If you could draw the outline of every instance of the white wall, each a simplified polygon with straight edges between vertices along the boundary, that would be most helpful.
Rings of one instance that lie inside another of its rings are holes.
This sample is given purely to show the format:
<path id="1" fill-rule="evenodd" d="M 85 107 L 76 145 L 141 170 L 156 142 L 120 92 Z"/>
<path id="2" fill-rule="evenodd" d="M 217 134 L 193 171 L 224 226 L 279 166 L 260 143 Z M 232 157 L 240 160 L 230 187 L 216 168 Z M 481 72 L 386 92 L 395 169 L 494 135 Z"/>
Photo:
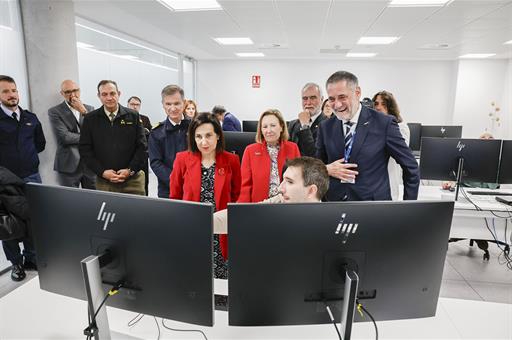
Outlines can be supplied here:
<path id="1" fill-rule="evenodd" d="M 458 72 L 453 119 L 454 123 L 463 125 L 463 135 L 466 137 L 477 137 L 484 131 L 489 131 L 497 138 L 511 138 L 510 129 L 510 105 L 511 89 L 510 84 L 511 78 L 510 61 L 504 60 L 460 60 L 458 68 Z M 492 110 L 491 102 L 495 102 L 496 106 L 500 107 L 499 116 L 502 121 L 499 127 L 496 122 L 493 127 L 489 114 Z"/>
<path id="2" fill-rule="evenodd" d="M 178 84 L 178 72 L 163 68 L 138 62 L 99 52 L 81 48 L 78 48 L 79 72 L 80 87 L 82 94 L 82 100 L 96 108 L 100 107 L 101 103 L 97 96 L 97 84 L 103 79 L 110 79 L 117 82 L 121 94 L 120 101 L 121 105 L 126 106 L 128 98 L 133 95 L 140 97 L 142 101 L 141 113 L 149 116 L 150 120 L 154 124 L 165 119 L 165 114 L 162 107 L 160 94 L 163 87 L 169 84 Z"/>
<path id="3" fill-rule="evenodd" d="M 409 122 L 421 122 L 427 124 L 448 124 L 452 123 L 453 102 L 456 86 L 457 63 L 452 61 L 331 61 L 320 60 L 302 61 L 287 60 L 253 61 L 198 61 L 198 72 L 197 97 L 200 110 L 210 110 L 216 104 L 222 104 L 241 119 L 257 119 L 260 113 L 269 108 L 279 108 L 288 120 L 295 119 L 301 107 L 300 91 L 305 82 L 317 82 L 325 91 L 325 81 L 336 70 L 349 70 L 358 76 L 364 97 L 371 97 L 377 92 L 385 89 L 395 94 L 405 120 Z M 251 86 L 251 75 L 261 75 L 261 88 L 255 90 Z"/>

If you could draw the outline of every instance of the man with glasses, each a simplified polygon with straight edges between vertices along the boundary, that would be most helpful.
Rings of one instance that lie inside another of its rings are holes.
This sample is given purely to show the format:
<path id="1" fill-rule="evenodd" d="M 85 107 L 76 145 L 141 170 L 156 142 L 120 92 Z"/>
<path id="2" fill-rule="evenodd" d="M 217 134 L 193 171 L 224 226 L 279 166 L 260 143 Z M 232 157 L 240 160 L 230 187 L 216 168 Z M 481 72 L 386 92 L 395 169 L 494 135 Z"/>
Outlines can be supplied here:
<path id="1" fill-rule="evenodd" d="M 85 116 L 83 123 L 80 138 L 79 146 L 80 156 L 85 160 L 86 164 L 97 176 L 96 189 L 104 191 L 145 195 L 144 181 L 145 176 L 143 171 L 144 163 L 147 158 L 147 145 L 143 127 L 137 112 L 119 104 L 120 92 L 115 81 L 111 80 L 101 80 L 97 86 L 98 96 L 103 105 Z"/>
<path id="2" fill-rule="evenodd" d="M 89 112 L 93 111 L 95 107 L 82 103 L 80 96 L 80 89 L 74 81 L 70 80 L 64 80 L 61 84 L 61 89 L 60 93 L 64 99 L 64 101 L 48 110 L 49 120 L 53 128 L 56 138 L 57 146 L 54 163 L 54 170 L 59 173 L 59 182 L 61 186 L 78 187 L 89 189 L 95 189 L 96 175 L 86 167 L 84 162 L 80 158 L 78 147 L 80 138 L 80 128 L 83 122 L 84 116 Z"/>

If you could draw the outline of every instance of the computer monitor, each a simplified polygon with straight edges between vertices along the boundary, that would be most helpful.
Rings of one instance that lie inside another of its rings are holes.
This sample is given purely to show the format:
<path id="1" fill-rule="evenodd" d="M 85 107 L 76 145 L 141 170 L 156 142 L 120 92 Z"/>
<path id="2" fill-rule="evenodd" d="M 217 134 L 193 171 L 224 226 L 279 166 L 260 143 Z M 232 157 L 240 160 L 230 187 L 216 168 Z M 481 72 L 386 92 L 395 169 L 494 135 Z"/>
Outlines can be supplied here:
<path id="1" fill-rule="evenodd" d="M 243 120 L 242 123 L 242 131 L 245 132 L 256 132 L 257 130 L 258 121 L 256 120 Z"/>
<path id="2" fill-rule="evenodd" d="M 224 132 L 225 148 L 226 151 L 233 153 L 238 155 L 241 162 L 243 155 L 244 151 L 247 146 L 256 142 L 255 140 L 256 134 L 255 132 L 231 132 L 227 131 L 229 132 Z"/>
<path id="3" fill-rule="evenodd" d="M 340 307 L 344 294 L 344 277 L 346 270 L 353 270 L 359 277 L 358 299 L 377 320 L 391 320 L 435 316 L 452 217 L 454 202 L 446 201 L 405 201 L 401 202 L 339 202 L 284 204 L 232 204 L 228 206 L 230 270 L 229 277 L 229 324 L 235 326 L 290 325 L 330 323 L 330 319 L 324 305 L 324 299 L 333 311 L 336 320 L 340 319 Z M 356 315 L 355 321 L 370 321 L 364 320 Z M 258 216 L 251 219 L 246 216 Z"/>
<path id="4" fill-rule="evenodd" d="M 427 137 L 450 138 L 461 138 L 462 134 L 462 126 L 457 126 L 441 125 L 437 126 L 421 125 L 421 138 Z"/>
<path id="5" fill-rule="evenodd" d="M 503 184 L 512 184 L 512 140 L 503 140 L 500 167 L 498 179 L 498 183 Z"/>
<path id="6" fill-rule="evenodd" d="M 461 181 L 476 181 L 481 182 L 496 183 L 498 175 L 498 168 L 500 156 L 501 140 L 464 139 L 454 138 L 422 138 L 422 142 L 420 164 L 420 175 L 422 179 L 441 180 L 446 180 L 457 181 L 457 176 L 459 163 L 459 159 L 463 159 L 463 167 L 461 175 Z"/>
<path id="7" fill-rule="evenodd" d="M 86 300 L 85 288 L 81 268 L 81 261 L 91 255 L 97 255 L 108 250 L 113 256 L 113 262 L 100 270 L 106 293 L 114 283 L 123 280 L 126 288 L 120 289 L 118 293 L 107 300 L 107 305 L 131 311 L 199 325 L 213 326 L 212 223 L 213 206 L 207 204 L 152 198 L 90 190 L 30 184 L 25 188 L 30 208 L 31 224 L 36 249 L 40 286 L 43 290 L 80 299 Z"/>
<path id="8" fill-rule="evenodd" d="M 421 142 L 421 127 L 422 127 L 421 123 L 407 123 L 408 127 L 409 127 L 410 133 L 409 147 L 410 147 L 412 151 L 418 151 L 420 150 Z"/>

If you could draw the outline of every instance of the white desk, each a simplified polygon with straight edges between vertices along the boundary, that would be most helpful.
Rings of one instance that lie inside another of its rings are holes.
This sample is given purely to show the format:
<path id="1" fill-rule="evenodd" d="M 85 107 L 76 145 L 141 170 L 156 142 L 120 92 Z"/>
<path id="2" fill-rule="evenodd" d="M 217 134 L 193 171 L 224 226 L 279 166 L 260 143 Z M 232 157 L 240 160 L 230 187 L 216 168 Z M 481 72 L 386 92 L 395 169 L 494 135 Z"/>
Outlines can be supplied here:
<path id="1" fill-rule="evenodd" d="M 497 218 L 491 211 L 501 216 L 505 216 L 512 215 L 512 207 L 496 201 L 493 196 L 471 196 L 472 200 L 484 211 L 477 211 L 473 204 L 464 201 L 463 193 L 459 193 L 459 197 L 460 201 L 455 202 L 455 206 L 450 237 L 457 238 L 492 239 L 492 237 L 486 226 L 484 218 L 486 218 L 492 231 L 492 223 L 493 219 L 496 229 L 498 240 L 505 241 L 505 219 Z M 438 186 L 420 186 L 418 200 L 453 200 L 454 193 L 442 189 Z M 509 220 L 508 233 L 506 239 L 508 244 L 510 241 L 510 232 L 512 232 L 512 224 Z M 468 189 L 471 190 L 485 191 L 485 189 Z"/>
<path id="2" fill-rule="evenodd" d="M 39 289 L 39 283 L 37 277 L 26 284 L 0 299 L 0 339 L 83 339 L 82 331 L 87 324 L 86 302 L 46 292 Z M 380 339 L 512 339 L 512 305 L 475 301 L 441 298 L 438 304 L 436 317 L 420 319 L 378 322 Z M 166 325 L 175 328 L 203 330 L 209 339 L 338 339 L 332 325 L 319 325 L 284 327 L 231 327 L 227 325 L 227 312 L 215 312 L 215 327 L 202 327 L 170 321 Z M 135 326 L 131 328 L 127 327 L 127 322 L 134 317 L 135 313 L 108 307 L 108 314 L 111 329 L 125 338 L 130 337 L 149 339 L 156 339 L 157 331 L 154 319 L 147 316 Z M 374 339 L 373 323 L 355 323 L 353 339 Z M 203 339 L 199 333 L 172 332 L 161 328 L 161 339 Z"/>

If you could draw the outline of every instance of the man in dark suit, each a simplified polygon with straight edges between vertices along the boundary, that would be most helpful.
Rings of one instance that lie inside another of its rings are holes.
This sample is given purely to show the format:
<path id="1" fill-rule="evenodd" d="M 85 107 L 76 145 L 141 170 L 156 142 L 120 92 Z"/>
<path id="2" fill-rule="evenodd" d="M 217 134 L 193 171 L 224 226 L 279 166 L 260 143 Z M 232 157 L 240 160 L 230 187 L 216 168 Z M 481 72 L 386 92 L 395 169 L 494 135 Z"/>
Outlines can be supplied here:
<path id="1" fill-rule="evenodd" d="M 212 112 L 219 121 L 221 123 L 223 131 L 236 131 L 241 132 L 242 130 L 240 121 L 231 113 L 226 111 L 224 107 L 220 105 L 216 105 L 212 110 Z"/>
<path id="2" fill-rule="evenodd" d="M 361 95 L 361 90 L 356 76 L 346 71 L 338 71 L 329 77 L 326 83 L 328 97 L 336 117 L 327 120 L 320 124 L 317 139 L 317 157 L 326 163 L 330 179 L 330 186 L 326 198 L 331 201 L 350 200 L 391 200 L 391 195 L 387 168 L 389 157 L 393 157 L 403 170 L 404 200 L 412 200 L 417 199 L 420 176 L 417 163 L 401 134 L 397 123 L 392 116 L 388 116 L 364 106 L 359 102 Z"/>
<path id="3" fill-rule="evenodd" d="M 98 85 L 98 96 L 103 106 L 89 113 L 84 119 L 80 136 L 79 151 L 86 164 L 97 176 L 96 189 L 104 191 L 127 193 L 145 195 L 144 182 L 145 175 L 142 171 L 147 154 L 147 145 L 143 127 L 137 112 L 119 104 L 120 92 L 115 81 L 109 80 L 102 80 Z"/>
<path id="4" fill-rule="evenodd" d="M 60 93 L 64 99 L 64 101 L 48 110 L 48 116 L 56 137 L 57 146 L 54 163 L 54 170 L 59 173 L 59 182 L 61 186 L 78 187 L 89 189 L 95 189 L 96 176 L 92 171 L 85 166 L 85 162 L 81 160 L 78 148 L 80 137 L 80 127 L 86 114 L 94 110 L 94 107 L 83 103 L 80 98 L 80 89 L 74 81 L 70 80 L 64 80 L 61 85 L 61 89 Z"/>
<path id="5" fill-rule="evenodd" d="M 299 113 L 298 118 L 290 122 L 288 128 L 290 137 L 290 141 L 295 142 L 299 147 L 302 156 L 314 156 L 316 151 L 315 145 L 316 141 L 318 127 L 321 122 L 327 118 L 321 111 L 321 106 L 323 99 L 319 85 L 312 83 L 307 83 L 302 89 L 301 94 L 303 111 Z"/>

